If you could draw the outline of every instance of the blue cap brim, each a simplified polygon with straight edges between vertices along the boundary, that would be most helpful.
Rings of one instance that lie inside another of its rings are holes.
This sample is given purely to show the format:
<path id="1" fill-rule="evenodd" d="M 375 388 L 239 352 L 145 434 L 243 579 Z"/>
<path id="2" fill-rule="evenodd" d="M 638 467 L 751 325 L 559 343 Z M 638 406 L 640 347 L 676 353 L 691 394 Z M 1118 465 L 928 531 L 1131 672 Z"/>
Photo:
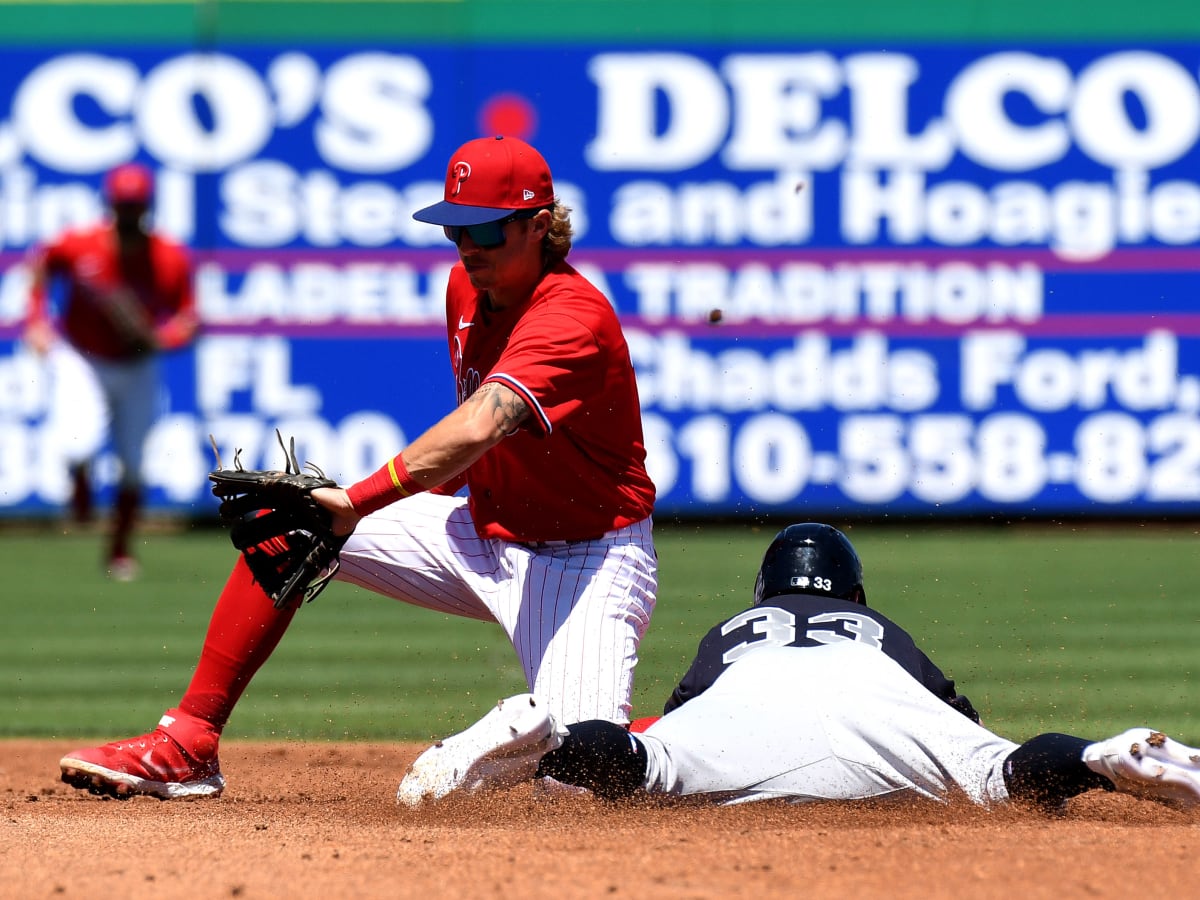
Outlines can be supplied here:
<path id="1" fill-rule="evenodd" d="M 510 209 L 490 208 L 455 204 L 445 200 L 417 211 L 412 215 L 415 220 L 437 225 L 450 226 L 468 226 L 494 222 L 507 217 L 514 212 Z"/>

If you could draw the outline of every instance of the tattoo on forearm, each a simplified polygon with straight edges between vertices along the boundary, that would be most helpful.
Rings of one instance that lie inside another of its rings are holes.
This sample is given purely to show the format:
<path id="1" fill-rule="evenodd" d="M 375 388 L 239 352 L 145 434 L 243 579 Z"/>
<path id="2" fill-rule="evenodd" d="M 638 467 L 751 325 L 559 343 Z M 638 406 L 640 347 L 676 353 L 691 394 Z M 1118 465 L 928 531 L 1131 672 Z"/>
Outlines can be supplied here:
<path id="1" fill-rule="evenodd" d="M 493 383 L 483 384 L 470 398 L 467 402 L 485 404 L 490 410 L 495 424 L 505 434 L 511 433 L 527 418 L 530 412 L 528 405 L 514 392 L 500 385 Z"/>

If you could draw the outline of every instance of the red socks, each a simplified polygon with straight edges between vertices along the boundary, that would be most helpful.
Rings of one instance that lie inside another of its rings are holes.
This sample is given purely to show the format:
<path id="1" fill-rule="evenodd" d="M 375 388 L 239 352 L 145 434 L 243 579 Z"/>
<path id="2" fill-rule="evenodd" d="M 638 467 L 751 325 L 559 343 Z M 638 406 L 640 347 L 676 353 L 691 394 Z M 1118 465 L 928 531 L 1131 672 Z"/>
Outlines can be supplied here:
<path id="1" fill-rule="evenodd" d="M 187 690 L 179 704 L 179 709 L 186 714 L 206 721 L 219 733 L 225 725 L 235 705 L 253 676 L 275 649 L 299 607 L 294 604 L 285 609 L 277 609 L 256 583 L 240 554 L 213 612 L 199 661 Z"/>

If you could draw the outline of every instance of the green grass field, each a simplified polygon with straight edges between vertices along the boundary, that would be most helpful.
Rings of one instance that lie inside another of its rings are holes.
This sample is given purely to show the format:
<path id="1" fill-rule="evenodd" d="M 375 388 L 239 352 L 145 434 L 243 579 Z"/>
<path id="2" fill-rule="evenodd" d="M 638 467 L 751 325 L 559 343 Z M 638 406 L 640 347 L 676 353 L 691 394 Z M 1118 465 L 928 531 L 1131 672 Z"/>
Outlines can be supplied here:
<path id="1" fill-rule="evenodd" d="M 1048 729 L 1099 737 L 1144 723 L 1168 730 L 1191 743 L 1200 742 L 1200 719 L 1195 708 L 1200 619 L 1194 602 L 1199 536 L 1195 524 L 1139 525 L 938 526 L 914 523 L 846 528 L 864 560 L 870 604 L 902 624 L 980 709 L 987 726 L 1018 741 Z M 0 525 L 0 558 L 8 581 L 0 605 L 0 736 L 119 737 L 147 730 L 187 686 L 213 603 L 234 558 L 223 531 L 155 529 L 143 538 L 143 579 L 133 584 L 111 583 L 99 573 L 100 536 Z M 497 627 L 429 613 L 336 583 L 300 614 L 282 644 L 248 689 L 226 733 L 241 739 L 425 740 L 467 725 L 500 697 L 525 689 L 509 645 Z M 686 667 L 698 638 L 715 622 L 747 604 L 760 556 L 775 528 L 771 526 L 659 525 L 660 591 L 657 611 L 643 647 L 634 704 L 636 715 L 655 714 Z"/>

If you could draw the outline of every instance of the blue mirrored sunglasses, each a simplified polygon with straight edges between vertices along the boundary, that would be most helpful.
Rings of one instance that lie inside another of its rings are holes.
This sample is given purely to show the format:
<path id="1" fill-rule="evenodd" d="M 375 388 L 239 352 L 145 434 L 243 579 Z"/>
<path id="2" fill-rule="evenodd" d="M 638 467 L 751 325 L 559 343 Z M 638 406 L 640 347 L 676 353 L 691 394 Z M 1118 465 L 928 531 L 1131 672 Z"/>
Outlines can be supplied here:
<path id="1" fill-rule="evenodd" d="M 464 233 L 468 235 L 474 244 L 481 248 L 488 249 L 504 245 L 506 238 L 504 227 L 509 223 L 523 219 L 533 218 L 541 211 L 550 207 L 540 207 L 535 209 L 519 210 L 500 220 L 469 226 L 443 226 L 446 237 L 457 245 L 461 242 Z"/>

